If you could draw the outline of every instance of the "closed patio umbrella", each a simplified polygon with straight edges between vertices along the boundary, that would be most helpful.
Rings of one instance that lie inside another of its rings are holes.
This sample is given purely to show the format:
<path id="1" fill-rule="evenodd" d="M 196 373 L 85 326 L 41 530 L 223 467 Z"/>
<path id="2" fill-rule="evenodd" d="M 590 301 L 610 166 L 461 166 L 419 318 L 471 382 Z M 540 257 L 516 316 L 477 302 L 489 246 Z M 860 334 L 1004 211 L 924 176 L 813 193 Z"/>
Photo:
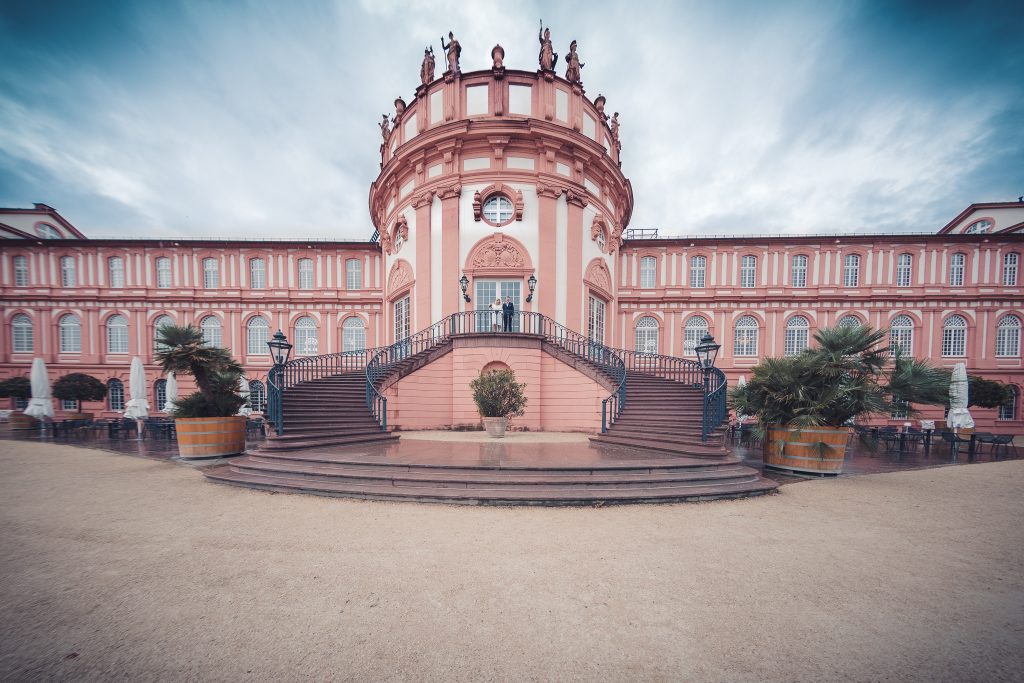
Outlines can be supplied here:
<path id="1" fill-rule="evenodd" d="M 33 361 L 30 375 L 31 397 L 29 404 L 24 411 L 25 414 L 38 419 L 53 418 L 54 414 L 53 404 L 50 392 L 50 384 L 46 367 L 42 358 L 36 357 Z"/>
<path id="2" fill-rule="evenodd" d="M 239 378 L 239 395 L 244 399 L 246 399 L 246 403 L 242 406 L 240 408 L 237 414 L 241 416 L 247 416 L 251 415 L 252 411 L 248 401 L 250 393 L 248 382 L 244 376 Z"/>
<path id="3" fill-rule="evenodd" d="M 163 412 L 170 413 L 173 407 L 173 403 L 177 398 L 177 394 L 178 390 L 176 377 L 174 372 L 170 372 L 167 377 L 165 389 L 165 404 L 161 408 Z"/>
<path id="4" fill-rule="evenodd" d="M 138 420 L 149 416 L 149 404 L 146 398 L 146 376 L 141 358 L 134 357 L 131 364 L 129 383 L 130 400 L 126 403 L 125 417 Z"/>
<path id="5" fill-rule="evenodd" d="M 967 408 L 968 402 L 968 380 L 965 363 L 961 362 L 956 364 L 953 368 L 949 391 L 950 401 L 950 409 L 947 418 L 947 426 L 954 430 L 974 428 L 975 423 Z"/>

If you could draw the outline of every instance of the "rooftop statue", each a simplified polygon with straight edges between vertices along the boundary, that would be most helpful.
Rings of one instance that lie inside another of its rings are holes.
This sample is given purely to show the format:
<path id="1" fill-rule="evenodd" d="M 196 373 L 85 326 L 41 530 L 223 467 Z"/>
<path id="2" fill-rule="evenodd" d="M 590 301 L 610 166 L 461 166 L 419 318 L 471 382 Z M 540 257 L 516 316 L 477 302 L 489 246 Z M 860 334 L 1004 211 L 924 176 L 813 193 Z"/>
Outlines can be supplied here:
<path id="1" fill-rule="evenodd" d="M 454 38 L 453 31 L 448 33 L 449 42 L 446 46 L 443 35 L 441 38 L 441 43 L 442 49 L 446 50 L 448 66 L 448 73 L 453 75 L 460 72 L 459 63 L 461 52 L 461 46 L 458 41 Z"/>
<path id="2" fill-rule="evenodd" d="M 569 82 L 579 84 L 581 83 L 581 69 L 586 65 L 579 61 L 577 50 L 577 41 L 573 40 L 570 45 L 569 49 L 569 53 L 566 59 L 566 70 L 565 77 Z"/>
<path id="3" fill-rule="evenodd" d="M 547 71 L 553 71 L 557 63 L 558 55 L 553 50 L 553 45 L 550 36 L 550 30 L 543 28 L 543 23 L 541 19 L 538 37 L 541 46 L 539 56 L 539 61 L 541 69 Z"/>
<path id="4" fill-rule="evenodd" d="M 424 51 L 424 55 L 420 74 L 422 84 L 426 85 L 430 83 L 434 80 L 435 66 L 435 60 L 432 46 L 428 46 Z"/>
<path id="5" fill-rule="evenodd" d="M 405 101 L 400 97 L 399 97 L 394 100 L 395 110 L 395 114 L 394 119 L 396 122 L 400 120 L 406 109 L 407 105 Z"/>
<path id="6" fill-rule="evenodd" d="M 619 144 L 619 120 L 618 122 L 619 113 L 615 112 L 612 117 L 610 121 L 610 126 L 612 138 L 615 143 Z"/>
<path id="7" fill-rule="evenodd" d="M 601 119 L 601 121 L 607 121 L 608 117 L 605 113 L 605 107 L 606 99 L 603 94 L 599 94 L 597 98 L 594 100 L 594 104 Z"/>
<path id="8" fill-rule="evenodd" d="M 378 124 L 381 130 L 383 140 L 386 144 L 390 134 L 390 128 L 388 116 L 387 114 L 382 114 L 382 121 Z"/>
<path id="9" fill-rule="evenodd" d="M 497 44 L 491 51 L 492 61 L 492 68 L 496 70 L 504 69 L 503 62 L 505 52 L 501 45 Z"/>

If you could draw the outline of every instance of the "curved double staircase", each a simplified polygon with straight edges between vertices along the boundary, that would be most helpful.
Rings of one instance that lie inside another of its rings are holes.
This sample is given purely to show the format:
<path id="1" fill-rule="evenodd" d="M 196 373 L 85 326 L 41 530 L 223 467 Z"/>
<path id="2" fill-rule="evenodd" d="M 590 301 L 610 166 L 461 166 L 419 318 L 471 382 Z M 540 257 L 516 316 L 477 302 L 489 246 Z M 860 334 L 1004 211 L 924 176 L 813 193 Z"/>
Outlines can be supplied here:
<path id="1" fill-rule="evenodd" d="M 498 505 L 576 505 L 646 502 L 675 502 L 752 496 L 774 491 L 777 485 L 744 466 L 724 448 L 725 377 L 717 368 L 706 374 L 695 361 L 608 348 L 535 313 L 520 313 L 515 333 L 491 333 L 489 313 L 466 312 L 452 315 L 401 342 L 375 349 L 295 359 L 272 372 L 267 417 L 276 427 L 262 446 L 222 466 L 209 468 L 203 473 L 213 481 L 262 489 L 359 498 Z M 587 374 L 609 391 L 600 411 L 601 432 L 590 437 L 590 444 L 506 444 L 502 442 L 453 445 L 447 442 L 403 441 L 387 427 L 387 387 L 451 351 L 456 339 L 463 343 L 497 334 L 516 334 L 539 339 L 545 352 Z"/>

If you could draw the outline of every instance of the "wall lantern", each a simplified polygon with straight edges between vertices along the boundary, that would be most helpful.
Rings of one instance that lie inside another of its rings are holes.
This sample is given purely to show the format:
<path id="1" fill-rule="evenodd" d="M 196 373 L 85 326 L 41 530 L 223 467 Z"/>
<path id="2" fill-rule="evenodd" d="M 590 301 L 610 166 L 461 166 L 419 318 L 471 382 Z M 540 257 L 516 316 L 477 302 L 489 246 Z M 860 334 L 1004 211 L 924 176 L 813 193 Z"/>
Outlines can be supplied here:
<path id="1" fill-rule="evenodd" d="M 282 366 L 288 361 L 293 345 L 288 342 L 285 336 L 280 329 L 279 329 L 267 343 L 275 366 Z"/>
<path id="2" fill-rule="evenodd" d="M 533 297 L 537 284 L 537 279 L 533 273 L 527 280 L 529 294 L 526 299 L 526 303 L 532 302 Z"/>
<path id="3" fill-rule="evenodd" d="M 460 286 L 463 297 L 465 302 L 468 303 L 472 300 L 471 299 L 468 294 L 469 280 L 465 274 L 463 273 L 459 281 Z"/>
<path id="4" fill-rule="evenodd" d="M 716 343 L 713 337 L 710 333 L 705 333 L 700 342 L 695 348 L 695 351 L 701 366 L 705 372 L 709 372 L 715 365 L 717 354 L 721 345 Z"/>

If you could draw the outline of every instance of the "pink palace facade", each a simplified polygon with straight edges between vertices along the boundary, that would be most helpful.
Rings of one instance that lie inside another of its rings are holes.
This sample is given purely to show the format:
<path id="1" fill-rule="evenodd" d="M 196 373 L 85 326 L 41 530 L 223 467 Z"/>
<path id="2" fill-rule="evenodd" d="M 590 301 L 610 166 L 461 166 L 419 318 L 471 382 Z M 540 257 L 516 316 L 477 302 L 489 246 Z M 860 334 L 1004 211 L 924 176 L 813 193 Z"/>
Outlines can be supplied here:
<path id="1" fill-rule="evenodd" d="M 114 416 L 124 403 L 131 358 L 141 356 L 150 374 L 151 404 L 162 407 L 160 374 L 153 360 L 156 329 L 168 322 L 200 326 L 210 343 L 229 347 L 249 372 L 255 410 L 261 410 L 271 361 L 265 341 L 280 328 L 295 345 L 294 355 L 316 355 L 391 344 L 456 312 L 486 307 L 496 297 L 512 296 L 518 310 L 539 312 L 610 347 L 693 358 L 693 345 L 707 330 L 722 346 L 717 360 L 732 384 L 762 358 L 800 351 L 819 327 L 860 323 L 891 330 L 891 341 L 914 355 L 947 366 L 963 361 L 971 373 L 1014 384 L 1017 398 L 1024 381 L 1021 353 L 1024 202 L 973 204 L 932 234 L 670 237 L 628 228 L 633 205 L 632 186 L 621 170 L 617 119 L 606 116 L 603 97 L 589 99 L 581 84 L 546 71 L 507 71 L 498 57 L 492 70 L 425 77 L 410 103 L 397 102 L 393 124 L 382 127 L 381 172 L 370 186 L 369 213 L 378 232 L 372 241 L 325 241 L 88 239 L 55 210 L 39 203 L 31 209 L 0 209 L 0 290 L 4 331 L 0 343 L 0 378 L 27 373 L 34 357 L 43 357 L 53 378 L 74 371 L 95 375 L 112 387 L 106 405 L 86 405 L 83 409 Z M 1022 426 L 1019 399 L 999 410 L 971 409 L 979 426 L 1014 431 Z M 418 425 L 415 404 L 402 403 L 406 425 Z M 530 302 L 527 282 L 532 274 L 538 284 Z M 464 275 L 469 283 L 465 297 L 459 286 Z"/>

